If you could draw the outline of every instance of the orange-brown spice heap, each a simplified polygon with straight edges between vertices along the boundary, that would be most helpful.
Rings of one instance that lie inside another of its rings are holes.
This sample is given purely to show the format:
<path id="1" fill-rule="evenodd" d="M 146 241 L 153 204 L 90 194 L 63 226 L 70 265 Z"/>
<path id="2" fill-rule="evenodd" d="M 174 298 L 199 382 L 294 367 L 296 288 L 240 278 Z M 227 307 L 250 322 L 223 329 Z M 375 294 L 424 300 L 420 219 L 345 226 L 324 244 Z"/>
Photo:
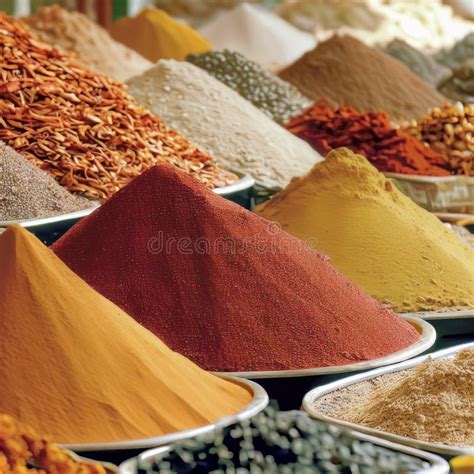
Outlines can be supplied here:
<path id="1" fill-rule="evenodd" d="M 379 171 L 428 176 L 447 176 L 451 174 L 449 164 L 445 157 L 430 149 L 414 138 L 401 132 L 392 125 L 388 114 L 381 112 L 374 112 L 362 114 L 350 107 L 345 107 L 335 110 L 331 108 L 327 102 L 322 100 L 316 103 L 300 116 L 293 119 L 287 126 L 289 130 L 312 145 L 318 152 L 324 155 L 333 149 L 340 147 L 346 147 L 359 154 L 364 155 Z"/>
<path id="2" fill-rule="evenodd" d="M 71 191 L 83 193 L 92 198 L 107 198 L 149 167 L 160 162 L 166 162 L 193 174 L 209 187 L 223 186 L 236 179 L 234 175 L 221 171 L 213 162 L 210 156 L 202 152 L 176 132 L 170 129 L 155 115 L 135 103 L 122 84 L 88 70 L 74 59 L 70 54 L 62 53 L 48 45 L 34 39 L 22 24 L 0 12 L 0 139 L 42 168 L 47 170 L 63 185 Z"/>

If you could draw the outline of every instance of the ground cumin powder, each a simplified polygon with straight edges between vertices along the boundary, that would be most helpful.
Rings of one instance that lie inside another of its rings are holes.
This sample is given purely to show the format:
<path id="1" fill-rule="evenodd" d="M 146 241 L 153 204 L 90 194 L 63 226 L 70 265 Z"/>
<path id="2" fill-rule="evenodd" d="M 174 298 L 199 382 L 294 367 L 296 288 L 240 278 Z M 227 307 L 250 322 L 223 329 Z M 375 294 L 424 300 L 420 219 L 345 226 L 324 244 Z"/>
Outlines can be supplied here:
<path id="1" fill-rule="evenodd" d="M 148 6 L 135 17 L 123 17 L 112 25 L 111 34 L 114 39 L 135 50 L 144 57 L 153 62 L 163 59 L 169 59 L 184 60 L 187 55 L 203 53 L 212 49 L 212 45 L 191 28 L 172 19 L 166 12 Z"/>
<path id="2" fill-rule="evenodd" d="M 63 443 L 105 442 L 151 437 L 203 425 L 240 410 L 250 401 L 251 395 L 246 389 L 207 373 L 170 349 L 116 306 L 97 293 L 69 269 L 49 250 L 27 231 L 15 225 L 0 236 L 0 352 L 2 359 L 0 366 L 0 411 L 26 421 L 36 430 L 49 436 L 53 441 Z"/>
<path id="3" fill-rule="evenodd" d="M 442 358 L 428 361 L 416 368 L 380 376 L 373 380 L 350 386 L 325 397 L 317 403 L 317 407 L 330 416 L 387 432 L 429 442 L 458 446 L 474 446 L 474 349 L 465 349 L 457 354 L 455 358 Z"/>
<path id="4" fill-rule="evenodd" d="M 305 96 L 315 100 L 326 99 L 335 107 L 350 106 L 362 113 L 383 111 L 388 113 L 395 119 L 403 118 L 412 119 L 425 114 L 430 108 L 443 105 L 445 99 L 435 89 L 421 79 L 403 64 L 388 55 L 367 46 L 351 36 L 334 36 L 318 46 L 280 73 L 281 77 L 296 86 Z"/>
<path id="5" fill-rule="evenodd" d="M 474 308 L 474 252 L 435 217 L 418 206 L 401 192 L 363 157 L 355 154 L 346 148 L 339 148 L 329 153 L 326 160 L 317 165 L 305 177 L 295 180 L 283 191 L 256 210 L 258 214 L 281 225 L 284 230 L 308 242 L 318 250 L 328 255 L 334 266 L 368 293 L 380 301 L 391 304 L 399 311 L 437 310 L 442 308 L 463 307 Z"/>

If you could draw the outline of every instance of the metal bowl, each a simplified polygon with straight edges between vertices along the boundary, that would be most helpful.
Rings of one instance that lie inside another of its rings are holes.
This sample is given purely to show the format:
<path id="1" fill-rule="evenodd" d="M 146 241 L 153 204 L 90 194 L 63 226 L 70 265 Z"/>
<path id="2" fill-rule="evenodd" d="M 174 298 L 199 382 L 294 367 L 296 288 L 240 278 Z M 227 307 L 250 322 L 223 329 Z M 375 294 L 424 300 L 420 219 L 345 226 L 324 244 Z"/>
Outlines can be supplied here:
<path id="1" fill-rule="evenodd" d="M 430 464 L 430 468 L 418 473 L 419 474 L 448 474 L 450 471 L 449 464 L 442 458 L 433 454 L 413 448 L 405 446 L 351 430 L 343 429 L 343 433 L 350 438 L 364 442 L 369 442 L 378 446 L 415 457 L 427 462 Z M 147 462 L 153 463 L 154 459 L 168 453 L 173 448 L 170 446 L 165 446 L 147 451 L 141 454 L 136 458 L 130 459 L 120 464 L 119 468 L 120 474 L 136 474 L 138 463 Z"/>
<path id="2" fill-rule="evenodd" d="M 370 380 L 382 375 L 412 368 L 424 363 L 429 358 L 436 359 L 442 357 L 454 357 L 457 352 L 466 348 L 474 348 L 474 343 L 468 343 L 433 353 L 428 356 L 424 356 L 387 367 L 380 368 L 361 374 L 354 375 L 332 383 L 314 389 L 305 395 L 303 402 L 303 408 L 310 416 L 323 421 L 332 423 L 397 443 L 447 456 L 453 456 L 474 454 L 474 447 L 460 447 L 428 442 L 389 433 L 374 429 L 358 424 L 347 422 L 322 413 L 314 406 L 314 402 L 326 395 L 351 385 Z"/>
<path id="3" fill-rule="evenodd" d="M 77 452 L 82 452 L 92 453 L 100 451 L 142 450 L 154 447 L 169 444 L 184 439 L 211 432 L 218 426 L 225 426 L 250 418 L 260 412 L 267 406 L 269 399 L 267 394 L 261 386 L 254 382 L 229 376 L 222 377 L 253 391 L 253 397 L 249 404 L 241 410 L 233 415 L 223 417 L 214 423 L 191 429 L 159 436 L 144 439 L 120 441 L 114 442 L 71 444 L 63 444 L 62 447 Z"/>
<path id="4" fill-rule="evenodd" d="M 77 462 L 88 462 L 100 465 L 104 468 L 107 474 L 118 474 L 119 472 L 119 468 L 113 464 L 99 461 L 80 456 L 73 452 L 69 450 L 65 449 L 65 450 L 71 458 Z"/>

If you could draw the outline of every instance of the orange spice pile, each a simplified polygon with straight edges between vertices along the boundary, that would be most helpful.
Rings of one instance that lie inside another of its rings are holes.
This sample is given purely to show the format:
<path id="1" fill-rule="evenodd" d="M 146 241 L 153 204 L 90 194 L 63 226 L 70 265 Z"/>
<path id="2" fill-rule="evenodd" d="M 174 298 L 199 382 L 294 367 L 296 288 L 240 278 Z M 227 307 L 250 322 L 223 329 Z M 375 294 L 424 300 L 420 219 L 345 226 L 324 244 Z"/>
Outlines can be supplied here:
<path id="1" fill-rule="evenodd" d="M 446 157 L 430 149 L 414 138 L 401 132 L 391 124 L 388 114 L 381 112 L 377 112 L 361 114 L 349 106 L 335 110 L 330 107 L 326 101 L 319 101 L 300 116 L 293 119 L 287 126 L 289 130 L 312 145 L 319 152 L 324 155 L 333 149 L 340 147 L 346 147 L 366 157 L 375 167 L 381 171 L 416 175 L 435 176 L 447 176 L 451 174 L 449 164 Z"/>
<path id="2" fill-rule="evenodd" d="M 87 462 L 82 462 L 75 459 L 67 452 L 38 435 L 31 427 L 17 421 L 9 415 L 0 414 L 0 474 L 45 474 L 49 473 L 62 474 L 106 474 L 106 470 L 101 465 Z"/>
<path id="3" fill-rule="evenodd" d="M 33 39 L 25 27 L 5 14 L 0 12 L 0 139 L 42 168 L 48 170 L 60 183 L 71 191 L 82 193 L 89 197 L 102 199 L 108 197 L 151 166 L 160 162 L 166 162 L 193 174 L 209 187 L 223 186 L 236 179 L 234 175 L 220 170 L 213 162 L 210 156 L 202 152 L 176 132 L 168 128 L 157 116 L 135 103 L 122 84 L 90 71 L 75 61 L 72 55 L 62 53 L 46 44 Z"/>

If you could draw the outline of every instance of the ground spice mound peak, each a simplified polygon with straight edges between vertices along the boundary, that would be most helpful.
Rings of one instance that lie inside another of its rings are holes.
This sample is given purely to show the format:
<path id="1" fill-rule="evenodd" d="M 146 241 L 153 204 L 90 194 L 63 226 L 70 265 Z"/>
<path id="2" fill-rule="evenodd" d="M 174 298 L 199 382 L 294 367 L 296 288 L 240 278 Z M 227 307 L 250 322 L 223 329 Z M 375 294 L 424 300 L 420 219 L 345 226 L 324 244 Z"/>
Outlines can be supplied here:
<path id="1" fill-rule="evenodd" d="M 172 348 L 207 369 L 227 371 L 296 369 L 345 364 L 381 357 L 405 348 L 415 342 L 419 336 L 411 326 L 358 289 L 334 269 L 327 259 L 263 219 L 209 191 L 194 179 L 167 166 L 158 166 L 141 175 L 89 217 L 83 220 L 54 245 L 53 249 L 70 267 L 100 292 L 127 311 L 142 324 L 158 335 Z"/>
<path id="2" fill-rule="evenodd" d="M 0 352 L 2 356 L 0 367 L 0 411 L 27 421 L 36 430 L 61 443 L 82 443 L 116 441 L 147 438 L 203 425 L 240 410 L 250 401 L 251 394 L 242 387 L 209 374 L 169 348 L 112 303 L 101 296 L 76 275 L 34 236 L 20 227 L 13 226 L 0 236 Z"/>
<path id="3" fill-rule="evenodd" d="M 42 168 L 48 170 L 60 183 L 71 191 L 83 193 L 92 198 L 107 198 L 136 176 L 156 163 L 167 162 L 196 175 L 210 187 L 222 186 L 234 179 L 214 165 L 209 155 L 201 152 L 180 135 L 166 126 L 159 118 L 134 102 L 122 84 L 88 70 L 70 54 L 63 53 L 33 38 L 25 26 L 0 12 L 0 62 L 2 66 L 0 73 L 0 139 Z"/>
<path id="4" fill-rule="evenodd" d="M 397 119 L 403 118 L 412 119 L 425 114 L 430 108 L 443 105 L 445 99 L 436 90 L 413 73 L 403 64 L 382 52 L 367 46 L 351 36 L 333 36 L 310 52 L 280 73 L 281 77 L 294 85 L 306 96 L 315 100 L 328 99 L 333 107 L 350 106 L 361 112 L 384 111 Z"/>
<path id="5" fill-rule="evenodd" d="M 399 311 L 435 310 L 456 307 L 474 307 L 474 252 L 455 234 L 444 226 L 435 216 L 424 210 L 403 194 L 362 156 L 355 154 L 346 148 L 339 148 L 329 153 L 325 161 L 317 165 L 304 177 L 294 181 L 284 190 L 258 209 L 257 213 L 263 217 L 278 223 L 289 233 L 309 242 L 318 250 L 329 256 L 335 267 L 369 294 L 381 301 L 392 305 Z"/>
<path id="6" fill-rule="evenodd" d="M 464 349 L 451 358 L 430 359 L 416 368 L 379 377 L 372 383 L 376 386 L 365 394 L 359 393 L 357 385 L 349 387 L 344 395 L 351 402 L 341 406 L 331 415 L 355 423 L 398 435 L 425 441 L 455 446 L 474 446 L 474 360 L 474 349 Z"/>

